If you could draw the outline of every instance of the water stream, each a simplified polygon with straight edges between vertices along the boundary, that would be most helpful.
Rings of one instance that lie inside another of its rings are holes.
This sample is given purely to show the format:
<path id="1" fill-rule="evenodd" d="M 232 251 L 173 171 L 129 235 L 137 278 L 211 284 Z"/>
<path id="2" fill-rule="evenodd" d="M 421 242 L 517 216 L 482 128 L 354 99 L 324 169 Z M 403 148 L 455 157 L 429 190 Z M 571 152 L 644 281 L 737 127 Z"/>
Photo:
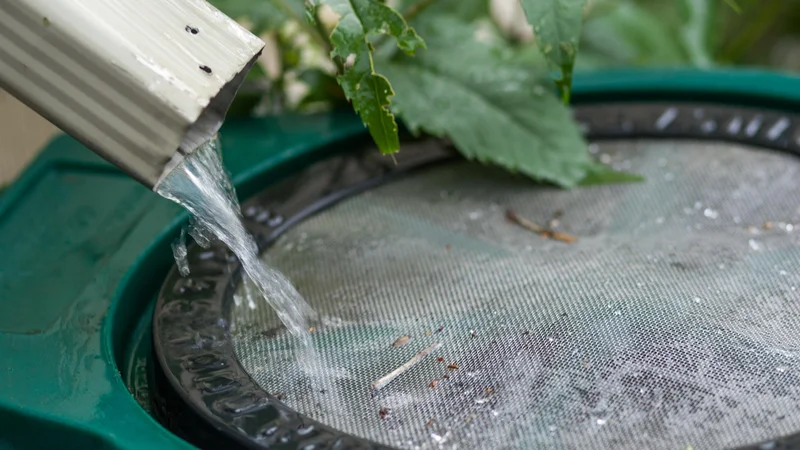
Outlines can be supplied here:
<path id="1" fill-rule="evenodd" d="M 189 233 L 199 245 L 206 247 L 214 235 L 230 248 L 240 261 L 247 277 L 251 279 L 258 292 L 276 312 L 281 321 L 294 336 L 301 341 L 307 353 L 313 353 L 308 328 L 308 320 L 314 318 L 314 313 L 288 279 L 279 272 L 267 266 L 259 259 L 257 245 L 243 224 L 240 206 L 228 174 L 223 166 L 218 142 L 215 138 L 200 147 L 162 180 L 154 190 L 160 195 L 185 207 L 193 215 Z M 183 275 L 187 275 L 190 269 L 186 260 L 185 230 L 178 244 L 173 247 L 178 267 Z M 317 359 L 302 357 L 308 362 Z"/>

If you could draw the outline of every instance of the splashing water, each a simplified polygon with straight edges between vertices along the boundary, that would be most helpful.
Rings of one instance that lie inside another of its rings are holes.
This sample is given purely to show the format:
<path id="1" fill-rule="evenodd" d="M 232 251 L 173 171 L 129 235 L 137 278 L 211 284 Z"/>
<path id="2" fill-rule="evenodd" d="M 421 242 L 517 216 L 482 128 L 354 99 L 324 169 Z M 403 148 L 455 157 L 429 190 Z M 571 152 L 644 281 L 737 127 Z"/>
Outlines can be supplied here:
<path id="1" fill-rule="evenodd" d="M 301 341 L 307 352 L 311 352 L 311 342 L 308 330 L 307 319 L 314 318 L 315 314 L 291 283 L 281 273 L 266 266 L 259 260 L 257 245 L 243 225 L 241 211 L 236 195 L 229 177 L 223 166 L 218 141 L 213 139 L 201 146 L 161 181 L 154 189 L 158 194 L 185 207 L 193 216 L 188 232 L 200 246 L 207 247 L 210 242 L 210 236 L 214 235 L 230 248 L 240 261 L 245 272 L 261 296 L 267 301 L 290 332 Z M 187 276 L 190 269 L 186 260 L 185 231 L 182 231 L 180 241 L 173 245 L 173 252 L 182 275 Z"/>

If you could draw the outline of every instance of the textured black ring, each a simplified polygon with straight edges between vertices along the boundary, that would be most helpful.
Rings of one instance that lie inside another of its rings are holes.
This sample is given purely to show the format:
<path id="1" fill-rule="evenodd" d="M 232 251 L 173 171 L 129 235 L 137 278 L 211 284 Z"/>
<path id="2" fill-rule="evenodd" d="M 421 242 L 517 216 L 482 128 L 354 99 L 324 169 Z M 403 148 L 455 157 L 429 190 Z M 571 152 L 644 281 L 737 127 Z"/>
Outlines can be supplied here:
<path id="1" fill-rule="evenodd" d="M 159 295 L 153 321 L 155 408 L 162 422 L 175 433 L 200 448 L 374 449 L 385 447 L 331 428 L 291 409 L 262 389 L 243 368 L 236 357 L 227 317 L 233 294 L 240 279 L 238 262 L 220 242 L 207 249 L 194 245 L 189 247 L 188 259 L 192 272 L 189 277 L 181 277 L 175 266 L 170 272 Z M 590 140 L 625 138 L 684 138 L 731 142 L 785 151 L 800 156 L 800 115 L 773 110 L 684 102 L 668 103 L 629 102 L 578 106 L 574 115 Z M 415 169 L 456 157 L 455 152 L 424 143 L 404 147 L 396 165 L 370 147 L 331 156 L 270 187 L 243 204 L 246 226 L 254 235 L 262 251 L 270 246 L 277 237 L 299 221 L 339 201 Z M 799 433 L 777 440 L 744 448 L 768 450 L 800 447 Z"/>

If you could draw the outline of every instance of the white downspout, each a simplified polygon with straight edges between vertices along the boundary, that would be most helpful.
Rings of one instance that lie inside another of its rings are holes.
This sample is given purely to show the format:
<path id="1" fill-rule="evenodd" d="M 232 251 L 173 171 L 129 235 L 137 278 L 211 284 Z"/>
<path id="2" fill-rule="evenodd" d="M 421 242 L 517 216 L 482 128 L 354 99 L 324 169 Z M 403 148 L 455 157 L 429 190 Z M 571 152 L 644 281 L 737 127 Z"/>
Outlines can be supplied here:
<path id="1" fill-rule="evenodd" d="M 148 187 L 154 187 L 167 169 L 217 132 L 238 88 L 265 45 L 261 40 L 203 0 L 0 0 L 0 86 L 56 125 Z"/>

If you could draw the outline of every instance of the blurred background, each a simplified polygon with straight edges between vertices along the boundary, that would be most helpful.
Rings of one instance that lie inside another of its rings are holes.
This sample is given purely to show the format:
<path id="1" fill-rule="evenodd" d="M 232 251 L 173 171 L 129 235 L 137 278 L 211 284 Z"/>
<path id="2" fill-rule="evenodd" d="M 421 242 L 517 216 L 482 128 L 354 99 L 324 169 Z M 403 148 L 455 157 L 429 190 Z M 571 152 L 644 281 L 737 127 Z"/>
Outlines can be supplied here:
<path id="1" fill-rule="evenodd" d="M 585 13 L 585 23 L 576 66 L 577 72 L 624 67 L 662 67 L 691 66 L 703 68 L 742 66 L 785 72 L 800 72 L 800 0 L 589 0 Z M 262 37 L 267 44 L 261 63 L 251 73 L 230 113 L 234 115 L 266 115 L 290 111 L 309 112 L 341 106 L 344 98 L 334 78 L 334 68 L 326 56 L 303 32 L 302 25 L 291 12 L 294 0 L 210 0 L 215 5 Z M 0 188 L 11 182 L 58 130 L 0 89 Z M 484 19 L 493 34 L 506 41 L 521 59 L 529 59 L 531 64 L 540 63 L 530 27 L 525 21 L 517 0 L 463 0 L 452 4 L 466 8 L 484 2 L 489 14 Z M 387 0 L 388 4 L 409 3 L 404 0 Z"/>

